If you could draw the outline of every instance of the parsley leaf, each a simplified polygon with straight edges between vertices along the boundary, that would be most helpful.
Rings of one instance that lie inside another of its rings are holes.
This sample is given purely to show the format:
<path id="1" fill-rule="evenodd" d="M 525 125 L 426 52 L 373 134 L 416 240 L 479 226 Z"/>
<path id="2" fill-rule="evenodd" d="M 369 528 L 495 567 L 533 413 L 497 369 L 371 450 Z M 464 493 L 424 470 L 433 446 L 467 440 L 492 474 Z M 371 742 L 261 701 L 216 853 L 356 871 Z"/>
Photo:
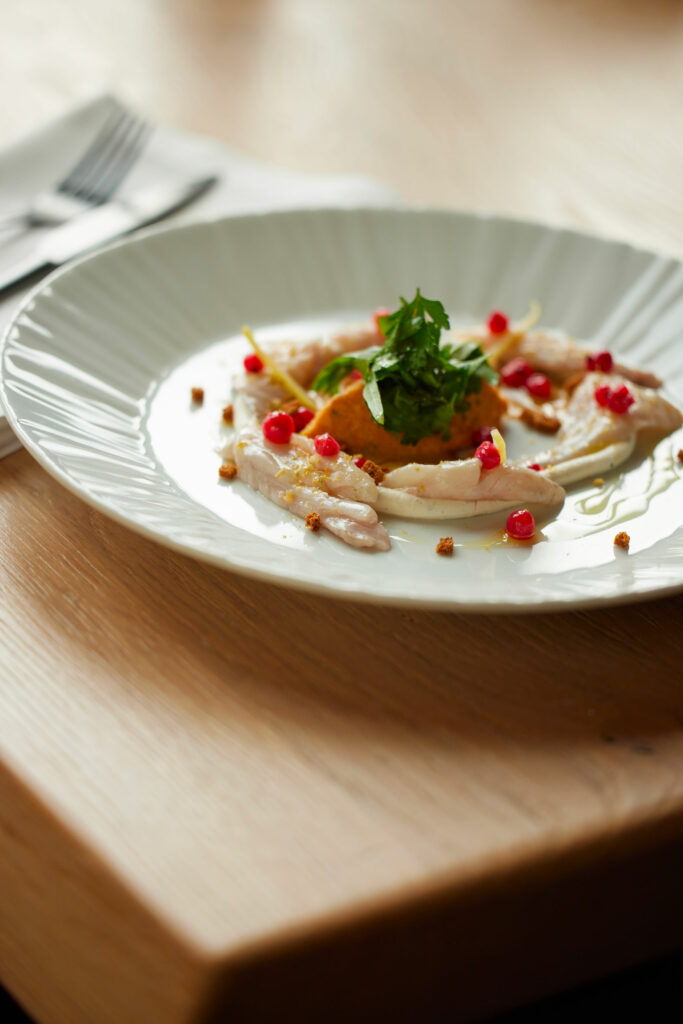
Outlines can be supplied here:
<path id="1" fill-rule="evenodd" d="M 401 297 L 399 310 L 378 319 L 379 327 L 386 340 L 384 344 L 339 357 L 326 366 L 313 382 L 313 388 L 334 395 L 342 381 L 354 369 L 359 370 L 365 382 L 363 397 L 374 420 L 391 432 L 401 436 L 402 443 L 413 444 L 422 438 L 439 432 L 445 440 L 450 436 L 450 424 L 454 414 L 466 408 L 466 396 L 480 390 L 483 379 L 494 384 L 498 379 L 477 342 L 466 342 L 457 346 L 440 344 L 441 330 L 450 328 L 450 321 L 441 302 L 423 297 L 418 289 L 411 303 Z"/>
<path id="2" fill-rule="evenodd" d="M 313 382 L 313 389 L 332 395 L 336 394 L 340 384 L 354 369 L 358 369 L 365 379 L 370 373 L 370 364 L 375 355 L 381 351 L 380 346 L 373 346 L 364 350 L 354 353 L 340 356 L 325 366 Z"/>

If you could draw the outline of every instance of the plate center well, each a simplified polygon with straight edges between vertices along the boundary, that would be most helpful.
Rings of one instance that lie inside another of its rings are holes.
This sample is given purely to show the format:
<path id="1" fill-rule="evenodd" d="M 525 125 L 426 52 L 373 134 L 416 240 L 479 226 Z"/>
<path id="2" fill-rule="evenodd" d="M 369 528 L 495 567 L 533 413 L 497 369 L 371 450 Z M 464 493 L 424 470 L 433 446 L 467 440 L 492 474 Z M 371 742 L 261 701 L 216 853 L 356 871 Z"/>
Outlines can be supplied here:
<path id="1" fill-rule="evenodd" d="M 642 550 L 671 535 L 680 524 L 678 511 L 683 501 L 683 481 L 674 455 L 682 441 L 674 435 L 648 447 L 640 446 L 630 461 L 606 476 L 600 486 L 589 480 L 568 488 L 564 507 L 558 512 L 536 512 L 543 541 L 532 547 L 501 544 L 500 535 L 508 513 L 499 513 L 468 520 L 425 522 L 383 516 L 395 547 L 408 560 L 432 559 L 436 540 L 445 533 L 453 536 L 462 563 L 489 561 L 494 576 L 557 572 L 611 563 L 615 557 L 612 542 L 615 532 L 633 522 L 631 552 Z M 183 361 L 159 385 L 150 399 L 147 428 L 152 448 L 168 476 L 190 497 L 224 521 L 272 543 L 304 551 L 319 539 L 308 535 L 300 521 L 238 481 L 219 480 L 220 450 L 232 432 L 222 421 L 223 408 L 231 401 L 231 383 L 250 347 L 240 333 L 213 344 Z M 357 312 L 259 327 L 257 339 L 305 341 L 364 319 L 368 312 Z M 513 421 L 505 432 L 511 457 L 542 450 L 549 439 Z M 205 401 L 200 405 L 192 401 L 191 388 L 202 387 Z M 342 543 L 326 536 L 325 541 L 339 547 Z M 642 517 L 647 512 L 646 530 Z"/>

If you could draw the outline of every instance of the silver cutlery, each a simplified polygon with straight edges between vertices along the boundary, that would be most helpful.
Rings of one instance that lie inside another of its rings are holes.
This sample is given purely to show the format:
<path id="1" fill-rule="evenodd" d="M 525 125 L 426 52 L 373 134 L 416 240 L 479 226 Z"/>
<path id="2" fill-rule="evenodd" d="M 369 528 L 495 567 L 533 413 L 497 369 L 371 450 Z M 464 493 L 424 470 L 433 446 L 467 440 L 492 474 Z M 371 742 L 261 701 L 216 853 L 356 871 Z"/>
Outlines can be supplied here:
<path id="1" fill-rule="evenodd" d="M 18 213 L 0 219 L 0 230 L 60 225 L 90 209 L 108 201 L 120 185 L 140 155 L 151 132 L 151 126 L 116 103 L 92 142 L 75 165 L 55 187 L 34 197 L 29 207 Z"/>
<path id="2" fill-rule="evenodd" d="M 124 199 L 116 199 L 92 209 L 60 227 L 56 227 L 43 237 L 29 256 L 0 271 L 0 291 L 7 288 L 40 271 L 46 272 L 107 242 L 126 234 L 135 229 L 150 224 L 191 203 L 212 186 L 217 180 L 217 176 L 207 176 L 192 181 L 172 179 L 139 189 Z"/>

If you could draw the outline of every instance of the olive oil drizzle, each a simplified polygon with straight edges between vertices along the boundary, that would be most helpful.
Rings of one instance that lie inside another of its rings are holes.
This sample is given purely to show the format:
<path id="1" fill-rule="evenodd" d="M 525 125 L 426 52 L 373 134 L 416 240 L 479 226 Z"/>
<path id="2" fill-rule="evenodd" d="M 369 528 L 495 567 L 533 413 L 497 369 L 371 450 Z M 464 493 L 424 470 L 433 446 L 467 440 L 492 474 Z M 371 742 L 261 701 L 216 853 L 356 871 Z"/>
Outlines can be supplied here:
<path id="1" fill-rule="evenodd" d="M 616 497 L 628 473 L 622 472 L 601 486 L 597 492 L 592 492 L 576 502 L 575 507 L 580 515 L 588 517 L 601 517 L 585 527 L 584 533 L 592 534 L 628 521 L 646 512 L 652 499 L 668 490 L 681 476 L 671 444 L 661 443 L 647 454 L 646 458 L 648 466 L 646 486 L 638 494 L 630 493 Z"/>

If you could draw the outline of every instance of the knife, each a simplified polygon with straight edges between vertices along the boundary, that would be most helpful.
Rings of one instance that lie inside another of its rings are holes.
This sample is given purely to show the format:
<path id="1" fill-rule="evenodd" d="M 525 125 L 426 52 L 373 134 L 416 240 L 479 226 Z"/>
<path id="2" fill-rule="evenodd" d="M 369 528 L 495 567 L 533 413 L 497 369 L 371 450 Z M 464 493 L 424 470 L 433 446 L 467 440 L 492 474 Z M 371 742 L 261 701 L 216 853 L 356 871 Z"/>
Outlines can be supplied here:
<path id="1" fill-rule="evenodd" d="M 38 272 L 52 270 L 73 258 L 86 253 L 137 228 L 150 224 L 194 201 L 217 181 L 217 176 L 207 176 L 190 182 L 166 181 L 137 190 L 131 196 L 109 202 L 80 215 L 63 226 L 51 230 L 30 255 L 0 271 L 0 292 Z"/>

